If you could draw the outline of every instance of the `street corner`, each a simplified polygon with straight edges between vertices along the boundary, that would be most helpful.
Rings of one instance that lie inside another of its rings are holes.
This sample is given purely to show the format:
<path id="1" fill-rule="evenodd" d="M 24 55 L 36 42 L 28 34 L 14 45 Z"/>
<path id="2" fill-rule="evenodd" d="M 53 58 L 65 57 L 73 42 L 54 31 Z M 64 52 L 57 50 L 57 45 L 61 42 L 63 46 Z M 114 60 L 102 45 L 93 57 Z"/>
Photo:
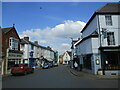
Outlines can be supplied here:
<path id="1" fill-rule="evenodd" d="M 81 71 L 80 71 L 73 69 L 69 68 L 69 72 L 75 76 L 88 79 L 94 80 L 97 79 L 96 75 L 91 74 Z"/>

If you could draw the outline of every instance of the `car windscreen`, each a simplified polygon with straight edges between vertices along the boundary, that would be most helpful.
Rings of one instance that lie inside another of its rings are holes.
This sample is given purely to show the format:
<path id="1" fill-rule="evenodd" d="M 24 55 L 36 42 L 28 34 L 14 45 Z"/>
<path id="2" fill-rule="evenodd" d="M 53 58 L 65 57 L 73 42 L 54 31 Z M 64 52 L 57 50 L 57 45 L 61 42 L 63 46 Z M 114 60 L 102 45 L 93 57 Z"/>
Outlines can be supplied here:
<path id="1" fill-rule="evenodd" d="M 29 67 L 29 65 L 27 64 L 25 64 L 24 67 Z"/>

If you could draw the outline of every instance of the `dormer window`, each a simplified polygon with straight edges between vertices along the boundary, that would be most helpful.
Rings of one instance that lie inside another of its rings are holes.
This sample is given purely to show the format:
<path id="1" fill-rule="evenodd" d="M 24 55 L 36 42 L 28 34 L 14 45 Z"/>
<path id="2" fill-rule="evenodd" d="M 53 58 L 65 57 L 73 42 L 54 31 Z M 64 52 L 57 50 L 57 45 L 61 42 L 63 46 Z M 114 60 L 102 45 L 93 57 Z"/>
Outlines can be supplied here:
<path id="1" fill-rule="evenodd" d="M 13 37 L 10 37 L 9 42 L 9 48 L 12 50 L 18 50 L 18 39 Z"/>

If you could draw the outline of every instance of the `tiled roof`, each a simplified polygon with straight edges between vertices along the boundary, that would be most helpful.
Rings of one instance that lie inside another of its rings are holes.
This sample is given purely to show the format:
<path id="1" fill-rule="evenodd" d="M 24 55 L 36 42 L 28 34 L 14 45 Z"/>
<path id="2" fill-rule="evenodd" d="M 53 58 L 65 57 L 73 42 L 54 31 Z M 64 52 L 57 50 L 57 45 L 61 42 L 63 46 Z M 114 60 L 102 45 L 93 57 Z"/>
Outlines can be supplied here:
<path id="1" fill-rule="evenodd" d="M 73 54 L 69 51 L 66 52 L 70 55 L 68 56 L 70 56 Z"/>
<path id="2" fill-rule="evenodd" d="M 28 41 L 23 39 L 22 38 L 20 43 L 23 44 L 29 44 L 39 47 L 49 50 L 55 52 L 49 48 L 39 45 L 36 44 L 30 41 Z"/>
<path id="3" fill-rule="evenodd" d="M 2 31 L 4 34 L 10 31 L 13 27 L 8 27 L 10 28 L 2 28 Z"/>
<path id="4" fill-rule="evenodd" d="M 81 33 L 84 31 L 94 18 L 97 14 L 117 14 L 118 15 L 119 14 L 120 16 L 120 3 L 108 3 L 106 4 L 101 8 L 94 13 L 85 26 L 82 30 Z"/>
<path id="5" fill-rule="evenodd" d="M 120 7 L 120 3 L 108 3 L 103 6 L 103 7 L 96 11 L 96 13 L 120 13 L 119 9 Z"/>

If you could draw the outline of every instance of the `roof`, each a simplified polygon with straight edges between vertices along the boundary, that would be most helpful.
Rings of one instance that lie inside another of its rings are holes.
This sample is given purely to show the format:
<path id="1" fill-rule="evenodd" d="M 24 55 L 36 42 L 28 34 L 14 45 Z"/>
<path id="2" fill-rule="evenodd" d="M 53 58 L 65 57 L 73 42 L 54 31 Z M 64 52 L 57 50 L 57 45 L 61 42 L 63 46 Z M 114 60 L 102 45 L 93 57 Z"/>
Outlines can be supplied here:
<path id="1" fill-rule="evenodd" d="M 97 38 L 98 37 L 98 33 L 99 32 L 95 31 L 93 33 L 86 37 L 82 39 L 80 39 L 82 40 L 78 42 L 75 46 L 79 45 L 79 44 L 87 39 L 92 38 Z"/>
<path id="2" fill-rule="evenodd" d="M 13 30 L 15 30 L 15 32 L 18 38 L 20 39 L 20 38 L 14 26 L 13 27 L 3 28 L 1 29 L 3 34 L 7 34 L 9 32 Z"/>
<path id="3" fill-rule="evenodd" d="M 69 51 L 66 52 L 70 55 L 68 56 L 71 56 L 72 53 Z"/>
<path id="4" fill-rule="evenodd" d="M 66 51 L 66 52 L 64 52 L 63 57 L 65 54 L 67 52 L 69 56 L 71 56 L 72 53 L 70 51 Z"/>
<path id="5" fill-rule="evenodd" d="M 20 43 L 23 44 L 29 44 L 34 45 L 34 46 L 43 48 L 54 52 L 54 51 L 49 48 L 36 44 L 30 41 L 24 40 L 26 39 L 21 39 Z"/>
<path id="6" fill-rule="evenodd" d="M 95 12 L 100 13 L 106 13 L 109 14 L 107 13 L 114 14 L 118 14 L 119 13 L 120 15 L 119 7 L 120 9 L 120 3 L 108 3 L 104 5 L 104 6 Z"/>
<path id="7" fill-rule="evenodd" d="M 105 4 L 102 8 L 99 9 L 95 12 L 94 13 L 85 26 L 82 30 L 81 33 L 84 31 L 94 18 L 95 16 L 99 14 L 99 15 L 106 14 L 111 14 L 115 15 L 113 14 L 120 15 L 120 9 L 119 11 L 120 5 L 120 3 L 109 3 Z"/>
<path id="8" fill-rule="evenodd" d="M 62 58 L 63 56 L 64 55 L 60 55 L 59 58 Z"/>
<path id="9" fill-rule="evenodd" d="M 12 29 L 13 29 L 13 27 L 10 27 L 6 28 L 2 28 L 2 32 L 6 34 L 8 32 Z"/>

